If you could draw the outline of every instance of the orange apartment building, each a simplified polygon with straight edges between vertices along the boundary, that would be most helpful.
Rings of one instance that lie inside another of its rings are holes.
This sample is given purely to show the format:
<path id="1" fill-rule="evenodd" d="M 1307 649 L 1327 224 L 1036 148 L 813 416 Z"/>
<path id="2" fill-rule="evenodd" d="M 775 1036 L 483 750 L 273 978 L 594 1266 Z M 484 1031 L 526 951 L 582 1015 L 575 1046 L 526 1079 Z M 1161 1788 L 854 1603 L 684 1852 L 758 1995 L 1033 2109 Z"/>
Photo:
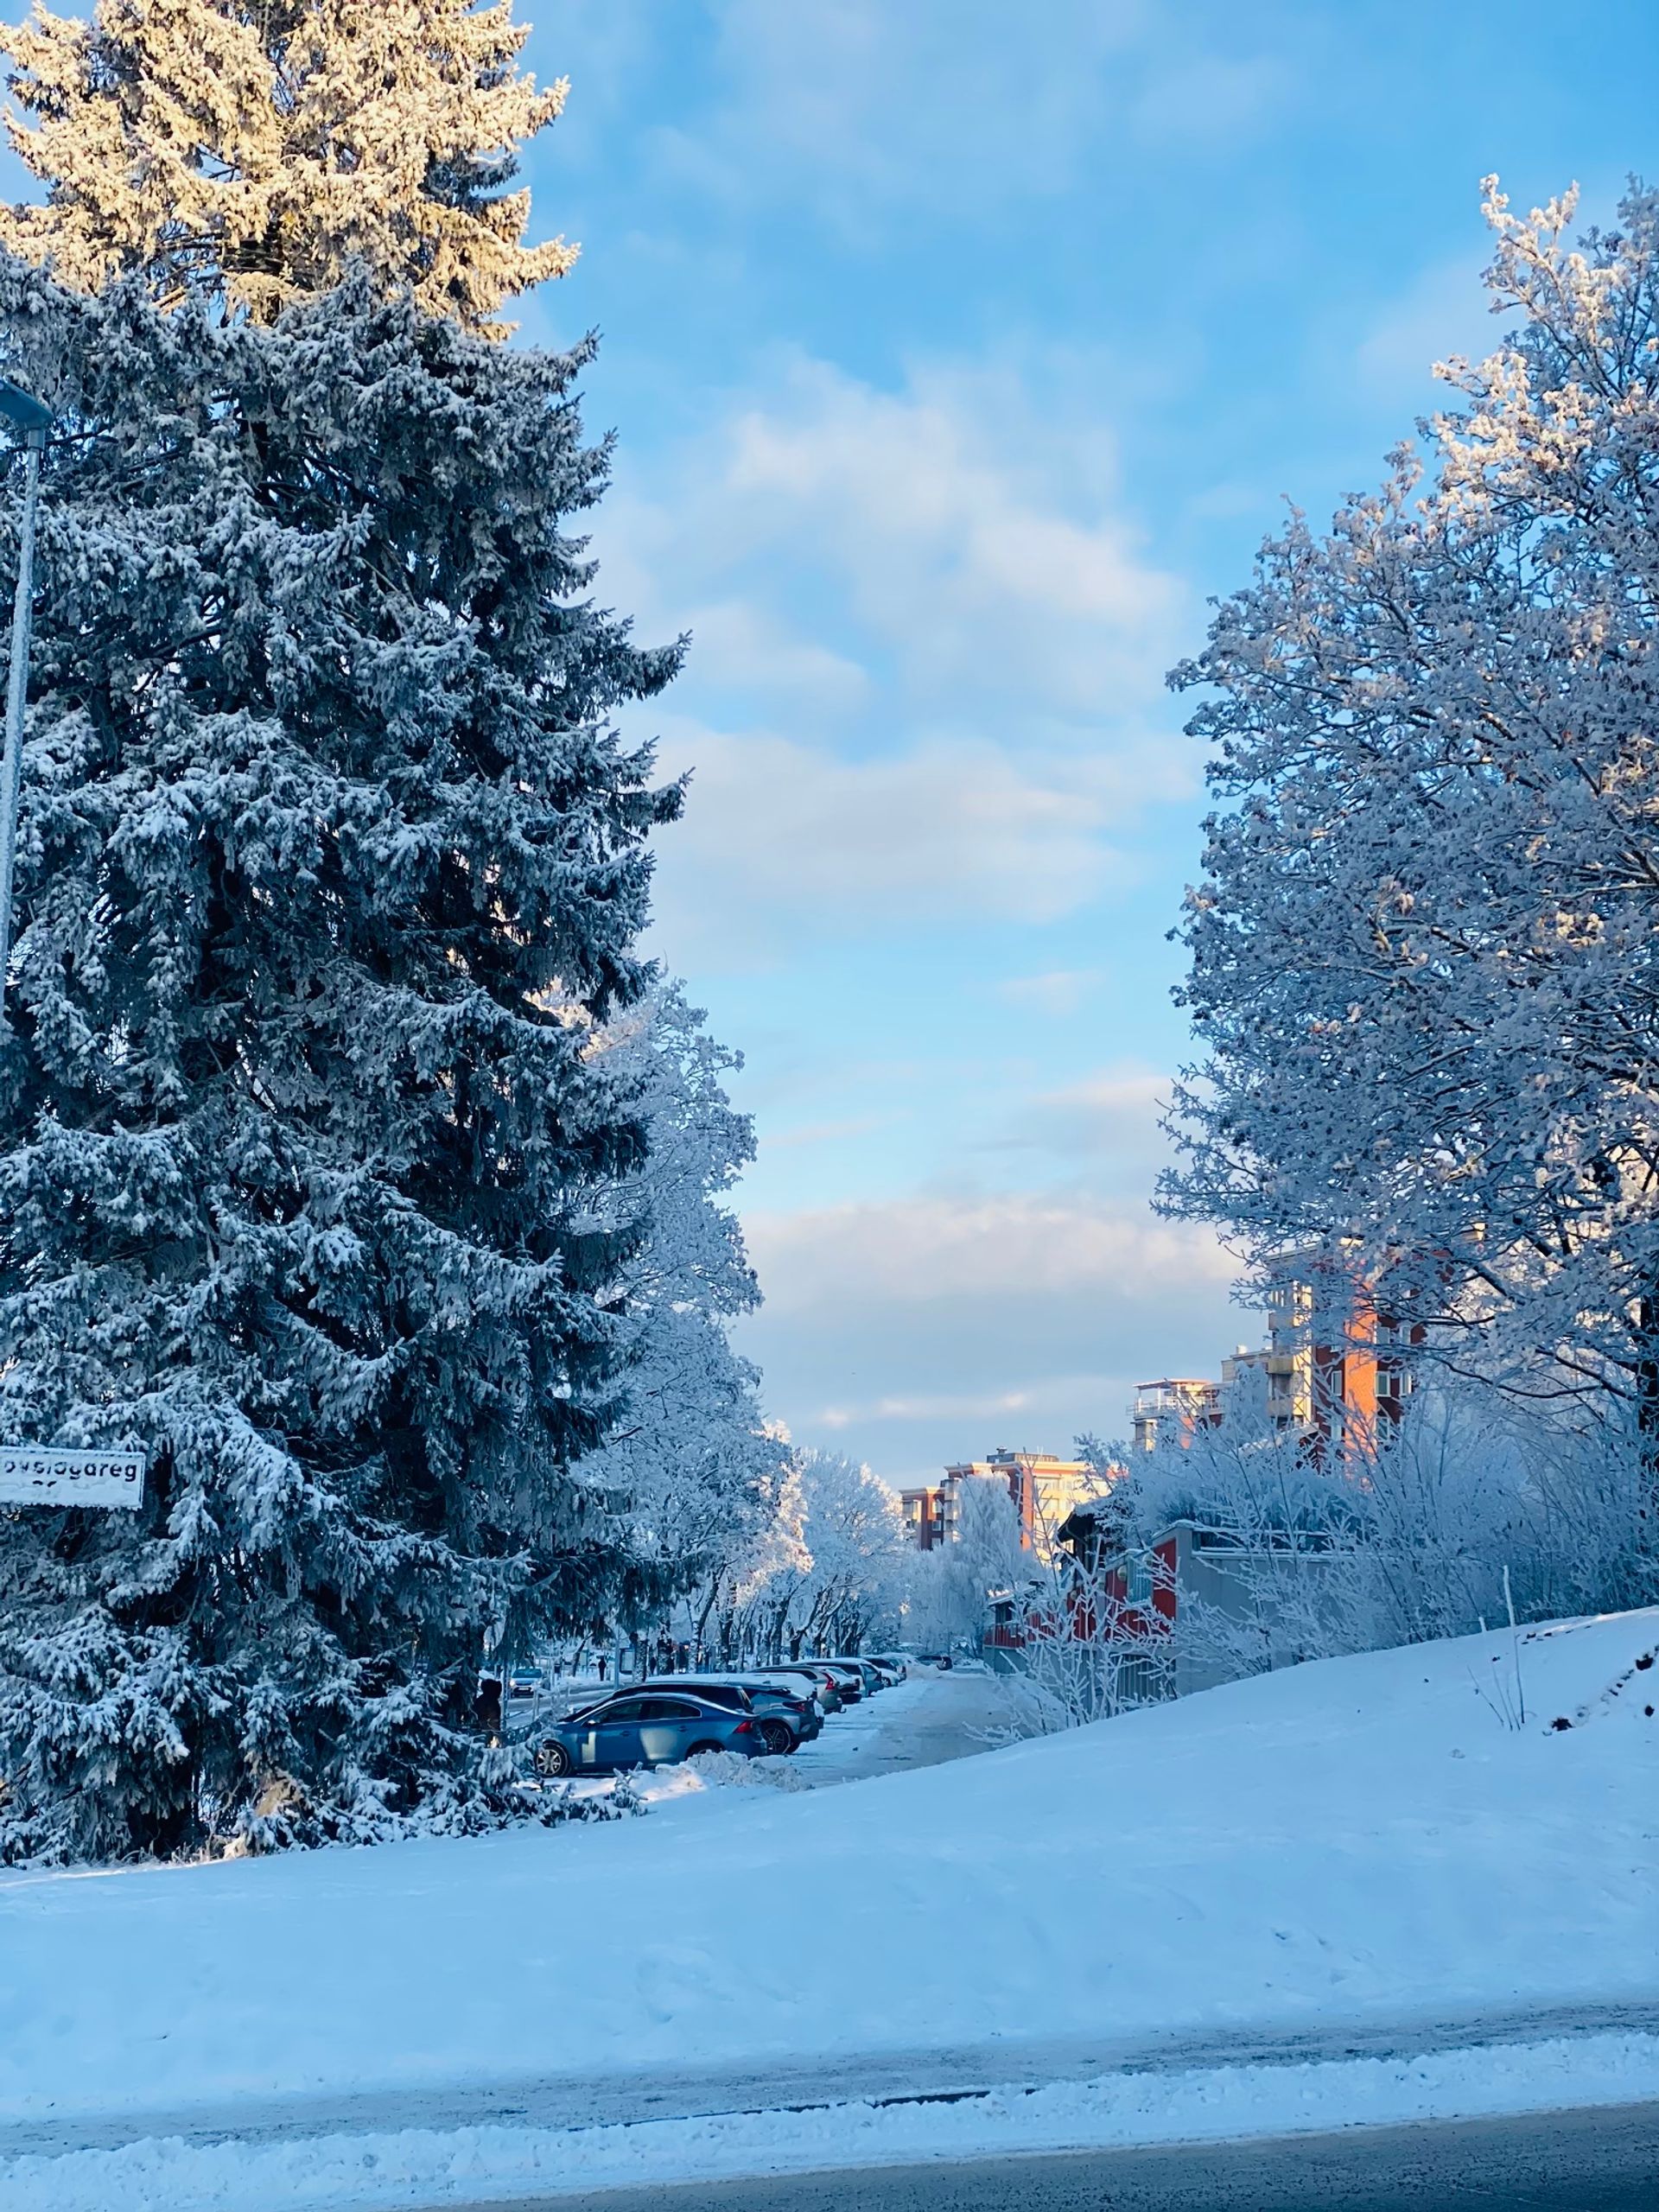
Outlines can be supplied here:
<path id="1" fill-rule="evenodd" d="M 1314 1458 L 1363 1456 L 1373 1449 L 1384 1427 L 1401 1417 L 1412 1380 L 1403 1355 L 1422 1332 L 1380 1309 L 1375 1290 L 1357 1279 L 1341 1260 L 1311 1249 L 1286 1255 L 1267 1292 L 1267 1341 L 1257 1350 L 1242 1346 L 1223 1362 L 1220 1383 L 1193 1378 L 1165 1378 L 1139 1385 L 1131 1416 L 1135 1447 L 1147 1451 L 1165 1441 L 1185 1442 L 1199 1427 L 1212 1427 L 1249 1395 L 1274 1432 L 1302 1433 Z"/>
<path id="2" fill-rule="evenodd" d="M 938 1484 L 901 1491 L 901 1503 L 907 1535 L 918 1549 L 929 1550 L 954 1540 L 962 1484 L 972 1480 L 998 1480 L 1004 1484 L 1019 1517 L 1022 1547 L 1046 1558 L 1058 1529 L 1077 1504 L 1096 1486 L 1090 1464 L 1051 1454 L 999 1447 L 984 1460 L 950 1465 Z"/>

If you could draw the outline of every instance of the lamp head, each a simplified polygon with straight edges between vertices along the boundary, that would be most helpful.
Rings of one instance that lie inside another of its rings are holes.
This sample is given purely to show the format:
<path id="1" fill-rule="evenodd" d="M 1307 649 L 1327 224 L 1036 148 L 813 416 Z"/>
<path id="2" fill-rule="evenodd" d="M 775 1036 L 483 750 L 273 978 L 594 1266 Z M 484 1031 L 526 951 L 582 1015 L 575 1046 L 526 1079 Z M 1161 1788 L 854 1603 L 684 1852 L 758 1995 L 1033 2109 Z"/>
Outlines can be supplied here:
<path id="1" fill-rule="evenodd" d="M 42 443 L 54 420 L 52 410 L 32 394 L 6 378 L 0 377 L 0 416 L 25 435 L 30 442 Z"/>

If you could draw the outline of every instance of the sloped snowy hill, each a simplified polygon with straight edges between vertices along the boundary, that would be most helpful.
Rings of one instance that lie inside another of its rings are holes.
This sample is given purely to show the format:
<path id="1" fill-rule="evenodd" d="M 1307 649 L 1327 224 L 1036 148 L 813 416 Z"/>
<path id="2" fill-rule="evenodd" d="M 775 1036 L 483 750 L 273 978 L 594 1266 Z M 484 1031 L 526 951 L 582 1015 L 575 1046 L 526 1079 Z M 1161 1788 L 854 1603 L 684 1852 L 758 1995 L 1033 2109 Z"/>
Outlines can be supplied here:
<path id="1" fill-rule="evenodd" d="M 734 1790 L 685 1817 L 672 1804 L 638 1822 L 173 1869 L 0 1878 L 0 2119 L 234 2107 L 239 2101 L 794 2058 L 1101 2038 L 1120 2047 L 1151 2035 L 1299 2029 L 1659 1995 L 1659 1610 L 1524 1633 L 1522 1726 L 1509 1633 L 1314 1664 L 976 1758 L 801 1796 Z"/>

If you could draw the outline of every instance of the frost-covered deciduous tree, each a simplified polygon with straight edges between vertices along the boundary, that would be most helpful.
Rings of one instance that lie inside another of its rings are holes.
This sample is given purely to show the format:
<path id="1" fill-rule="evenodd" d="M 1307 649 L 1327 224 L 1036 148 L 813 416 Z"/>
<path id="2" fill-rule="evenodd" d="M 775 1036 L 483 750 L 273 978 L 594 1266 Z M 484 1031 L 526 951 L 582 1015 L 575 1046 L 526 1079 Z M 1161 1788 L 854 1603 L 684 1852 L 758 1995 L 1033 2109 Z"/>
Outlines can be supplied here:
<path id="1" fill-rule="evenodd" d="M 0 210 L 0 241 L 84 291 L 136 271 L 166 302 L 206 291 L 269 321 L 289 299 L 332 289 L 359 262 L 433 315 L 491 329 L 504 302 L 570 267 L 575 253 L 561 240 L 526 246 L 529 194 L 506 190 L 518 167 L 514 149 L 558 117 L 568 88 L 563 80 L 540 91 L 516 66 L 527 29 L 512 22 L 511 0 L 480 9 L 474 0 L 99 0 L 89 22 L 53 13 L 38 1 L 28 22 L 0 33 L 18 109 L 9 126 L 13 149 L 48 189 L 45 204 Z"/>
<path id="2" fill-rule="evenodd" d="M 753 1657 L 769 1662 L 798 1654 L 799 1637 L 791 1653 L 790 1618 L 796 1599 L 808 1584 L 813 1563 L 805 1541 L 808 1511 L 805 1453 L 794 1450 L 788 1452 L 770 1514 L 733 1553 L 720 1577 L 726 1608 L 717 1637 L 722 1660 Z M 693 1633 L 694 1646 L 703 1640 Z"/>
<path id="3" fill-rule="evenodd" d="M 578 1463 L 615 1425 L 633 1225 L 594 1218 L 645 1155 L 641 1105 L 619 1095 L 591 1036 L 640 995 L 649 828 L 678 810 L 610 717 L 666 682 L 677 654 L 641 651 L 591 600 L 592 573 L 571 525 L 601 489 L 605 454 L 582 443 L 571 386 L 583 359 L 505 349 L 356 280 L 262 327 L 192 305 L 163 314 L 137 281 L 87 300 L 10 259 L 0 263 L 6 367 L 54 404 L 19 866 L 19 930 L 0 1065 L 0 1436 L 41 1442 L 143 1444 L 154 1466 L 141 1516 L 25 1510 L 0 1518 L 0 1834 L 9 1852 L 92 1857 L 201 1847 L 213 1837 L 364 1836 L 499 1812 L 464 1732 L 481 1639 L 501 1626 L 587 1620 L 626 1602 L 652 1571 Z M 0 571 L 15 558 L 15 511 L 0 529 Z"/>
<path id="4" fill-rule="evenodd" d="M 896 1495 L 867 1467 L 836 1453 L 799 1450 L 781 1495 L 777 1521 L 757 1562 L 762 1568 L 745 1592 L 754 1643 L 763 1651 L 794 1658 L 807 1651 L 856 1649 L 876 1628 L 894 1624 L 902 1604 L 910 1560 Z"/>
<path id="5" fill-rule="evenodd" d="M 965 1477 L 956 1481 L 954 1525 L 948 1541 L 916 1557 L 912 1571 L 911 1600 L 914 1638 L 948 1648 L 963 1639 L 978 1643 L 994 1592 L 1023 1598 L 1045 1580 L 1035 1554 L 1022 1546 L 1020 1516 L 1001 1477 Z"/>
<path id="6" fill-rule="evenodd" d="M 678 988 L 662 982 L 596 1038 L 594 1054 L 615 1092 L 639 1116 L 646 1138 L 643 1160 L 606 1203 L 603 1220 L 632 1247 L 618 1272 L 619 1340 L 626 1359 L 626 1400 L 614 1431 L 583 1465 L 584 1478 L 614 1493 L 631 1519 L 640 1558 L 654 1560 L 664 1603 L 690 1606 L 690 1642 L 702 1647 L 753 1573 L 755 1544 L 771 1525 L 792 1459 L 788 1446 L 760 1412 L 757 1370 L 732 1349 L 727 1325 L 760 1300 L 737 1221 L 723 1200 L 754 1150 L 751 1123 L 730 1106 L 723 1080 L 737 1057 L 714 1043 Z"/>
<path id="7" fill-rule="evenodd" d="M 1659 1465 L 1659 197 L 1633 190 L 1615 232 L 1569 245 L 1570 200 L 1521 220 L 1491 188 L 1494 305 L 1517 316 L 1516 331 L 1483 365 L 1446 370 L 1461 397 L 1430 426 L 1427 460 L 1402 452 L 1383 493 L 1351 503 L 1323 537 L 1299 519 L 1263 552 L 1254 583 L 1221 608 L 1206 652 L 1175 680 L 1212 689 L 1192 727 L 1213 742 L 1217 812 L 1184 929 L 1192 963 L 1185 1000 L 1207 1057 L 1179 1101 L 1184 1163 L 1165 1190 L 1170 1207 L 1225 1223 L 1256 1258 L 1313 1242 L 1389 1288 L 1440 1353 L 1544 1398 L 1611 1390 L 1635 1405 Z"/>

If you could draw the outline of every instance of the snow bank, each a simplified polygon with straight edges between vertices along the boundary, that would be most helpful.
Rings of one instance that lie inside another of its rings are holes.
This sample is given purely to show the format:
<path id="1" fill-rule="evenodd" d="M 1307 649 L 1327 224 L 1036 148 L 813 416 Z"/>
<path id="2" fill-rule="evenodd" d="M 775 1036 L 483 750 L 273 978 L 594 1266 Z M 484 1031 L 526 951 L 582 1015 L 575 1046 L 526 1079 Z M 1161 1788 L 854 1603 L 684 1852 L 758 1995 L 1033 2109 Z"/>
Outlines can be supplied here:
<path id="1" fill-rule="evenodd" d="M 1659 1669 L 1640 1663 L 1659 1643 L 1656 1610 L 1531 1633 L 1519 1647 L 1528 1719 L 1520 1728 L 1509 1634 L 1314 1664 L 976 1758 L 801 1795 L 719 1790 L 626 1822 L 172 1870 L 0 1877 L 0 2120 L 121 2114 L 133 2120 L 291 2100 L 893 2054 L 997 2047 L 1009 2054 L 1098 2038 L 1104 2056 L 1154 2038 L 1433 2019 L 1659 1996 Z"/>
<path id="2" fill-rule="evenodd" d="M 1240 2066 L 991 2091 L 964 2102 L 884 2106 L 861 2101 L 804 2111 L 741 2113 L 590 2129 L 556 2130 L 495 2126 L 318 2138 L 266 2145 L 147 2139 L 118 2151 L 20 2158 L 0 2171 L 13 2212 L 365 2212 L 561 2196 L 592 2190 L 1039 2152 L 1240 2139 L 1354 2126 L 1476 2119 L 1648 2101 L 1659 2069 L 1659 2038 L 1631 2034 L 1440 2053 L 1403 2060 Z"/>

